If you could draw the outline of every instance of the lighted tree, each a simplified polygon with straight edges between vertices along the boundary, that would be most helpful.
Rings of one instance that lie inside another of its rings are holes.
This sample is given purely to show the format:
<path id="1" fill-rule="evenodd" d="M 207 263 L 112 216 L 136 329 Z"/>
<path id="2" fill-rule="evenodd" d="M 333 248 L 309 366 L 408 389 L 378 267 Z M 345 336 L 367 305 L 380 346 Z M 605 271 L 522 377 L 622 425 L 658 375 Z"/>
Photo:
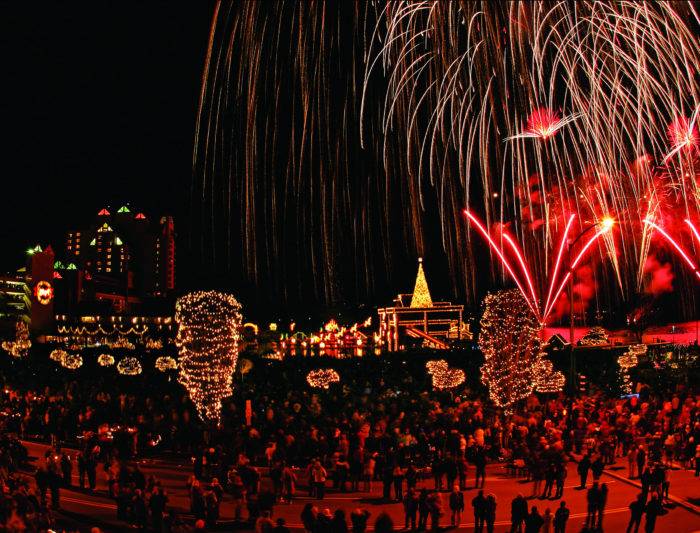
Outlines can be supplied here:
<path id="1" fill-rule="evenodd" d="M 15 340 L 2 342 L 2 348 L 12 355 L 12 356 L 17 358 L 26 356 L 31 346 L 31 341 L 30 341 L 28 328 L 26 323 L 22 321 L 18 321 L 16 324 L 16 331 Z"/>
<path id="2" fill-rule="evenodd" d="M 222 399 L 231 395 L 233 375 L 238 356 L 238 344 L 241 326 L 240 304 L 233 296 L 215 291 L 202 291 L 185 295 L 177 300 L 175 318 L 178 325 L 176 344 L 179 350 L 179 382 L 186 388 L 202 419 L 210 422 L 219 423 L 221 413 Z"/>
<path id="3" fill-rule="evenodd" d="M 608 334 L 605 329 L 599 326 L 595 326 L 589 330 L 579 342 L 580 345 L 585 346 L 598 346 L 605 345 L 609 344 L 609 339 Z"/>
<path id="4" fill-rule="evenodd" d="M 628 394 L 632 392 L 632 384 L 630 376 L 630 369 L 637 365 L 639 361 L 639 356 L 645 355 L 648 347 L 644 344 L 629 345 L 628 351 L 618 357 L 617 361 L 619 366 L 618 374 L 620 379 L 622 391 Z"/>
<path id="5" fill-rule="evenodd" d="M 514 403 L 532 393 L 534 386 L 535 363 L 538 361 L 540 344 L 538 336 L 539 324 L 519 290 L 507 290 L 487 295 L 485 299 L 485 310 L 481 320 L 480 346 L 485 357 L 485 362 L 482 368 L 482 381 L 489 389 L 490 398 L 496 405 L 508 408 Z"/>
<path id="6" fill-rule="evenodd" d="M 553 393 L 562 391 L 566 381 L 565 376 L 559 371 L 554 370 L 552 362 L 547 357 L 546 352 L 540 352 L 537 360 L 533 366 L 533 377 L 534 387 L 537 392 L 546 393 Z"/>

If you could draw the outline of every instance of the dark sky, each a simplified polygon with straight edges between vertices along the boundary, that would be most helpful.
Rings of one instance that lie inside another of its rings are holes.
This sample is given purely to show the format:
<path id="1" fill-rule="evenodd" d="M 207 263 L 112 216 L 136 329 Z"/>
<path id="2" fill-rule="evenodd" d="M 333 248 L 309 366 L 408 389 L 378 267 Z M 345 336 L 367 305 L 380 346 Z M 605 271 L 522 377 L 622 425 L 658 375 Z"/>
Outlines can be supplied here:
<path id="1" fill-rule="evenodd" d="M 181 222 L 188 206 L 194 124 L 213 4 L 209 2 L 93 2 L 3 2 L 0 6 L 0 36 L 2 79 L 0 121 L 3 132 L 1 156 L 3 202 L 0 211 L 0 271 L 12 271 L 22 264 L 24 249 L 33 243 L 61 242 L 64 232 L 75 224 L 84 224 L 104 205 L 129 201 L 155 215 L 172 212 Z"/>

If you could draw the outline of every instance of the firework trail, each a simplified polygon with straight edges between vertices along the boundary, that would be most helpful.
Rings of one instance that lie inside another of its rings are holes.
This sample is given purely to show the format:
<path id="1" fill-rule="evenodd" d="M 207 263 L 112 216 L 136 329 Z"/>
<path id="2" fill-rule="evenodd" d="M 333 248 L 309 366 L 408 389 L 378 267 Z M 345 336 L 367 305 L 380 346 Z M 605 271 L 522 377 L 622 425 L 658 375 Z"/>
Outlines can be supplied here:
<path id="1" fill-rule="evenodd" d="M 393 268 L 437 243 L 449 268 L 457 294 L 480 295 L 471 231 L 460 213 L 467 206 L 478 211 L 488 229 L 512 219 L 512 236 L 530 262 L 533 287 L 545 287 L 557 256 L 556 241 L 573 212 L 582 225 L 611 215 L 616 221 L 616 232 L 603 235 L 597 250 L 610 259 L 595 275 L 607 298 L 624 299 L 639 290 L 652 230 L 646 223 L 671 208 L 695 220 L 700 201 L 697 178 L 700 48 L 698 44 L 698 14 L 692 2 L 421 1 L 401 2 L 227 2 L 217 4 L 202 81 L 193 164 L 193 246 L 204 264 L 213 264 L 224 273 L 240 269 L 251 281 L 280 295 L 289 290 L 307 295 L 310 284 L 322 301 L 340 301 L 350 292 L 362 297 L 392 283 Z"/>
<path id="2" fill-rule="evenodd" d="M 698 17 L 691 2 L 446 2 L 424 1 L 403 3 L 385 2 L 371 44 L 365 80 L 381 75 L 388 80 L 383 129 L 385 144 L 405 143 L 407 179 L 429 182 L 438 192 L 444 243 L 453 270 L 468 279 L 471 265 L 459 250 L 468 249 L 469 233 L 455 224 L 454 197 L 482 212 L 488 226 L 515 219 L 516 238 L 539 266 L 533 273 L 541 286 L 550 271 L 554 245 L 553 237 L 565 222 L 562 212 L 577 212 L 581 220 L 613 216 L 620 224 L 618 244 L 611 233 L 603 236 L 605 252 L 612 260 L 607 287 L 619 286 L 623 297 L 638 290 L 649 244 L 649 229 L 643 221 L 659 212 L 659 181 L 676 186 L 673 201 L 688 214 L 698 211 L 696 171 L 698 96 Z"/>

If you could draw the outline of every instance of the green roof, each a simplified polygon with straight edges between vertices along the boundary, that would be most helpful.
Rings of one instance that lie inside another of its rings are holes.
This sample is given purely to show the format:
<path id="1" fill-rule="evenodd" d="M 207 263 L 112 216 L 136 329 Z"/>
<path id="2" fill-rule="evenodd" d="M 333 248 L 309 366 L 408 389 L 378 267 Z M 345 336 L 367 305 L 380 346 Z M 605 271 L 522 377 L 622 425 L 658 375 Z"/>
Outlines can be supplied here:
<path id="1" fill-rule="evenodd" d="M 123 242 L 117 235 L 114 240 L 114 244 L 118 246 L 124 245 L 123 244 Z"/>
<path id="2" fill-rule="evenodd" d="M 90 243 L 91 246 L 95 246 L 96 244 L 96 238 L 93 238 Z"/>
<path id="3" fill-rule="evenodd" d="M 60 260 L 56 261 L 55 261 L 54 265 L 54 269 L 61 269 L 65 268 L 63 264 Z"/>
<path id="4" fill-rule="evenodd" d="M 118 209 L 117 213 L 130 213 L 130 209 L 126 206 L 123 206 Z"/>
<path id="5" fill-rule="evenodd" d="M 66 268 L 68 270 L 77 270 L 77 268 L 75 264 L 73 263 L 69 263 Z"/>

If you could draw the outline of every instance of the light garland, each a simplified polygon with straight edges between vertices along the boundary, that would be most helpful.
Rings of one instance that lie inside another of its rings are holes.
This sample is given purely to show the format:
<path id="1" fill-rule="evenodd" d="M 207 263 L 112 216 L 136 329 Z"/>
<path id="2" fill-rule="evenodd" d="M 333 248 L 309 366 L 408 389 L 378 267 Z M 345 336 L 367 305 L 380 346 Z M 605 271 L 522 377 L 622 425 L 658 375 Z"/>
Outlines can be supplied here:
<path id="1" fill-rule="evenodd" d="M 486 360 L 482 368 L 482 381 L 489 389 L 490 398 L 498 406 L 509 408 L 513 403 L 530 395 L 534 387 L 534 364 L 537 360 L 540 346 L 538 335 L 540 326 L 519 290 L 512 289 L 487 295 L 484 301 L 485 310 L 481 320 L 480 346 Z"/>
<path id="2" fill-rule="evenodd" d="M 241 306 L 233 296 L 215 291 L 200 291 L 183 296 L 177 300 L 175 317 L 178 327 L 176 342 L 180 356 L 179 363 L 180 369 L 178 381 L 185 387 L 201 418 L 219 424 L 221 414 L 222 400 L 232 394 L 233 373 L 238 359 L 238 345 L 242 320 L 240 312 Z"/>
<path id="3" fill-rule="evenodd" d="M 632 383 L 630 377 L 629 370 L 638 364 L 639 356 L 646 354 L 647 350 L 647 346 L 644 344 L 637 344 L 628 347 L 628 351 L 618 357 L 617 361 L 619 366 L 618 372 L 621 382 L 621 387 L 622 391 L 628 394 L 632 392 Z"/>
<path id="4" fill-rule="evenodd" d="M 117 369 L 120 374 L 125 375 L 132 376 L 141 374 L 142 370 L 141 364 L 137 358 L 133 357 L 126 357 L 121 359 L 117 365 Z"/>
<path id="5" fill-rule="evenodd" d="M 333 369 L 316 369 L 309 372 L 306 379 L 308 384 L 312 387 L 317 388 L 329 389 L 329 388 L 332 383 L 336 383 L 340 381 L 340 377 L 337 371 Z"/>
<path id="6" fill-rule="evenodd" d="M 60 363 L 64 368 L 71 370 L 75 370 L 79 368 L 83 365 L 83 359 L 81 355 L 77 354 L 67 354 Z"/>
<path id="7" fill-rule="evenodd" d="M 433 388 L 440 390 L 451 389 L 459 386 L 465 382 L 466 376 L 464 370 L 457 368 L 450 368 L 446 360 L 431 360 L 426 363 L 426 368 L 432 379 Z"/>
<path id="8" fill-rule="evenodd" d="M 8 352 L 12 357 L 19 358 L 26 356 L 32 344 L 29 338 L 29 331 L 26 323 L 20 321 L 17 322 L 15 327 L 16 331 L 14 341 L 5 341 L 0 345 L 2 349 Z"/>
<path id="9" fill-rule="evenodd" d="M 111 366 L 115 364 L 115 359 L 112 355 L 103 353 L 99 355 L 97 361 L 100 366 L 105 367 Z"/>
<path id="10" fill-rule="evenodd" d="M 422 258 L 419 258 L 419 263 L 416 281 L 410 304 L 410 307 L 415 308 L 423 308 L 432 307 L 433 303 L 429 290 L 422 263 Z"/>
<path id="11" fill-rule="evenodd" d="M 560 392 L 565 385 L 566 379 L 562 372 L 554 370 L 552 362 L 547 357 L 546 352 L 540 352 L 537 360 L 533 366 L 533 371 L 534 387 L 537 392 L 544 393 L 553 393 Z"/>
<path id="12" fill-rule="evenodd" d="M 164 372 L 177 369 L 177 361 L 173 357 L 167 356 L 159 356 L 155 362 L 155 366 L 159 371 Z"/>
<path id="13" fill-rule="evenodd" d="M 135 349 L 135 345 L 128 340 L 127 338 L 123 337 L 119 337 L 109 345 L 114 349 L 124 349 L 131 350 Z"/>
<path id="14" fill-rule="evenodd" d="M 65 350 L 59 349 L 55 349 L 51 352 L 50 353 L 49 358 L 53 361 L 58 362 L 56 363 L 62 364 L 63 360 L 68 356 L 68 354 Z"/>
<path id="15" fill-rule="evenodd" d="M 579 342 L 580 346 L 600 346 L 609 344 L 608 334 L 605 329 L 599 326 L 595 326 L 589 330 Z"/>
<path id="16" fill-rule="evenodd" d="M 162 340 L 158 339 L 148 338 L 145 344 L 145 348 L 148 350 L 156 350 L 161 349 L 163 348 L 163 344 Z"/>

